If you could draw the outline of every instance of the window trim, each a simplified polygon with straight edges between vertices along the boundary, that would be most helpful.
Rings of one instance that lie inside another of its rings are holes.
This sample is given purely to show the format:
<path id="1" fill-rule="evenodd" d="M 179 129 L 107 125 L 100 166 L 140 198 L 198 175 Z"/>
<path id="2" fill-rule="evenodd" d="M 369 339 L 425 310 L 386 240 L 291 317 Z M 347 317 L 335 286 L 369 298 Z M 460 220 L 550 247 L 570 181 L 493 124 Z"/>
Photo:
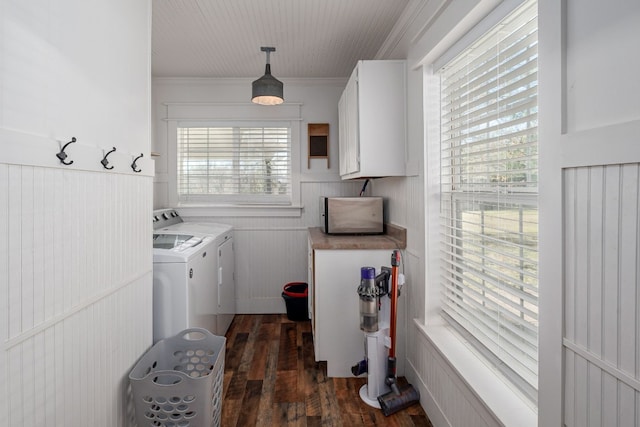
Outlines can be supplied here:
<path id="1" fill-rule="evenodd" d="M 537 409 L 528 398 L 521 394 L 519 390 L 507 382 L 502 375 L 487 364 L 474 347 L 467 342 L 448 324 L 434 325 L 426 325 L 417 320 L 413 320 L 417 330 L 431 345 L 437 349 L 451 369 L 457 373 L 468 389 L 460 388 L 462 395 L 470 393 L 469 399 L 478 398 L 503 426 L 538 427 L 538 416 Z"/>
<path id="2" fill-rule="evenodd" d="M 512 194 L 503 193 L 502 189 L 498 186 L 493 185 L 489 186 L 491 191 L 484 193 L 480 190 L 486 190 L 485 188 L 474 183 L 471 184 L 470 188 L 461 189 L 456 187 L 454 183 L 452 186 L 450 182 L 443 182 L 443 178 L 439 176 L 439 182 L 441 182 L 439 193 L 442 201 L 450 200 L 451 206 L 448 207 L 454 210 L 455 199 L 466 200 L 476 200 L 478 196 L 485 199 L 492 200 L 502 201 L 508 204 L 514 203 L 518 204 L 516 200 L 512 200 L 512 198 L 519 198 L 526 193 L 526 191 L 521 194 L 516 193 Z M 525 362 L 520 366 L 516 363 L 510 367 L 508 361 L 512 354 L 510 350 L 506 350 L 506 358 L 504 362 L 509 368 L 504 370 L 503 375 L 515 384 L 519 384 L 531 400 L 537 401 L 537 368 L 534 377 Z M 458 323 L 458 320 L 451 322 L 457 316 L 453 313 L 460 314 L 453 306 L 445 307 L 440 305 L 442 313 L 445 318 L 447 323 L 451 323 L 453 329 L 461 328 L 458 334 L 463 336 L 465 341 L 473 343 L 473 345 L 479 345 L 478 352 L 490 354 L 492 350 L 487 347 L 492 345 L 492 338 L 491 332 L 494 332 L 491 327 L 493 325 L 486 325 L 490 335 L 479 334 L 485 337 L 477 336 L 469 329 L 468 336 L 465 336 L 467 332 L 461 333 L 462 328 L 466 328 L 463 323 Z M 451 145 L 455 146 L 457 139 L 446 138 L 442 140 L 442 127 L 446 124 L 440 118 L 436 140 L 441 148 L 445 145 L 449 146 Z M 466 288 L 464 284 L 454 285 L 455 280 L 448 280 L 447 284 L 443 284 L 442 279 L 438 278 L 437 282 L 439 286 L 442 286 L 443 294 L 454 289 L 454 287 L 461 286 Z M 504 18 L 521 6 L 520 3 L 506 14 L 500 14 L 500 19 L 496 21 L 492 20 L 493 26 L 488 29 L 490 33 L 494 28 L 500 33 L 501 22 Z M 461 311 L 461 322 L 469 322 L 475 310 L 471 307 L 468 312 L 465 308 Z M 475 45 L 477 41 L 482 42 L 488 40 L 485 38 L 486 30 L 485 33 L 478 34 L 476 38 L 469 40 L 468 48 Z M 447 64 L 452 61 L 458 61 L 456 58 L 465 53 L 467 46 L 458 50 L 454 56 L 447 55 L 448 60 Z M 446 262 L 446 254 L 440 261 L 441 270 L 448 271 L 451 265 Z M 439 68 L 433 74 L 438 77 L 442 67 L 446 64 L 438 61 Z M 453 219 L 456 214 L 452 211 L 444 214 L 446 218 Z M 447 241 L 443 242 L 445 247 L 450 247 L 459 244 Z M 456 171 L 451 173 L 450 177 L 453 179 L 459 177 L 460 171 Z M 502 360 L 497 356 L 486 359 L 489 360 Z M 498 350 L 506 349 L 501 344 L 497 344 Z M 485 50 L 479 52 L 479 58 L 483 58 Z M 523 69 L 526 70 L 530 67 L 529 62 L 526 63 Z M 438 106 L 438 114 L 441 118 L 441 106 Z M 538 350 L 536 345 L 536 362 L 538 359 Z M 438 92 L 438 99 L 441 99 L 441 89 Z M 480 146 L 488 144 L 484 139 Z M 496 326 L 500 328 L 502 324 L 500 320 Z M 468 300 L 473 302 L 477 299 L 473 297 Z M 441 163 L 440 174 L 444 166 Z M 460 262 L 466 264 L 466 262 L 463 258 Z M 463 304 L 462 306 L 469 308 L 469 305 Z M 520 369 L 522 371 L 517 374 L 514 373 Z M 484 289 L 484 280 L 483 285 L 477 285 Z M 535 197 L 536 202 L 532 204 L 537 205 L 537 197 Z M 466 269 L 464 266 L 454 267 L 454 269 L 461 267 Z M 536 298 L 536 308 L 539 306 Z M 463 62 L 467 56 L 462 57 Z M 473 290 L 469 295 L 474 295 Z M 484 298 L 484 293 L 479 297 Z M 537 196 L 537 184 L 535 187 Z M 475 269 L 471 268 L 472 274 Z M 503 337 L 502 332 L 499 337 Z M 461 47 L 457 44 L 456 48 Z M 509 324 L 508 320 L 504 323 Z M 501 366 L 497 363 L 496 367 Z M 490 49 L 486 52 L 492 52 Z M 536 329 L 536 338 L 537 336 L 537 327 Z M 518 348 L 515 345 L 513 349 Z M 442 156 L 442 152 L 438 154 Z M 527 2 L 522 2 L 523 5 Z M 480 310 L 484 313 L 486 311 Z M 519 359 L 512 359 L 515 361 Z M 454 73 L 454 76 L 458 74 Z M 440 89 L 440 85 L 437 86 Z"/>
<path id="3" fill-rule="evenodd" d="M 178 123 L 178 143 L 181 139 L 180 134 L 190 133 L 189 129 L 232 129 L 232 136 L 223 140 L 233 142 L 233 148 L 225 144 L 234 164 L 232 168 L 233 174 L 232 184 L 236 185 L 238 179 L 244 176 L 240 167 L 240 161 L 247 159 L 241 156 L 248 153 L 242 149 L 243 143 L 256 143 L 264 138 L 265 132 L 271 136 L 270 129 L 277 129 L 278 138 L 283 137 L 282 129 L 287 129 L 287 185 L 287 191 L 284 195 L 277 192 L 272 194 L 264 193 L 239 193 L 236 187 L 233 192 L 222 194 L 204 194 L 187 191 L 187 194 L 177 194 L 181 204 L 214 204 L 245 205 L 249 204 L 264 205 L 290 205 L 292 196 L 291 192 L 292 164 L 292 123 L 288 121 L 258 122 L 233 122 L 213 120 L 209 121 L 187 121 L 183 120 Z M 189 153 L 185 157 L 191 160 L 195 160 L 191 155 L 188 145 L 179 147 L 182 153 Z M 243 140 L 240 135 L 251 128 L 251 140 Z M 262 129 L 262 138 L 254 138 L 254 129 Z M 183 180 L 190 181 L 189 173 L 183 170 Z M 217 181 L 206 178 L 207 185 L 216 185 Z M 215 150 L 207 150 L 207 160 L 211 154 L 215 155 Z M 200 144 L 197 137 L 192 141 L 196 144 Z M 259 157 L 264 158 L 264 151 L 260 151 Z M 190 144 L 192 138 L 187 137 Z M 196 151 L 203 148 L 199 146 Z M 180 153 L 177 158 L 181 158 Z"/>
<path id="4" fill-rule="evenodd" d="M 432 40 L 423 43 L 427 49 L 416 61 L 421 68 L 423 87 L 424 146 L 425 166 L 424 177 L 425 199 L 424 223 L 425 241 L 424 253 L 425 269 L 424 318 L 413 320 L 417 329 L 442 357 L 460 380 L 461 395 L 467 395 L 471 404 L 475 398 L 489 410 L 502 425 L 536 426 L 538 421 L 537 408 L 513 386 L 509 384 L 503 374 L 494 370 L 480 357 L 474 357 L 476 351 L 461 335 L 445 322 L 440 313 L 440 244 L 439 240 L 440 226 L 440 80 L 436 70 L 447 61 L 447 55 L 457 56 L 456 50 L 468 44 L 526 0 L 506 0 L 496 5 L 490 2 L 482 3 L 464 19 L 458 19 L 458 24 L 439 43 Z"/>
<path id="5" fill-rule="evenodd" d="M 165 121 L 167 128 L 167 169 L 168 201 L 170 206 L 179 207 L 183 213 L 195 216 L 211 215 L 240 216 L 288 216 L 299 217 L 302 213 L 300 188 L 301 116 L 302 103 L 286 103 L 276 106 L 265 107 L 250 103 L 164 103 L 167 112 Z M 261 122 L 291 122 L 291 200 L 290 204 L 274 203 L 243 203 L 179 202 L 177 187 L 177 147 L 178 141 L 177 130 L 180 122 L 208 122 Z"/>

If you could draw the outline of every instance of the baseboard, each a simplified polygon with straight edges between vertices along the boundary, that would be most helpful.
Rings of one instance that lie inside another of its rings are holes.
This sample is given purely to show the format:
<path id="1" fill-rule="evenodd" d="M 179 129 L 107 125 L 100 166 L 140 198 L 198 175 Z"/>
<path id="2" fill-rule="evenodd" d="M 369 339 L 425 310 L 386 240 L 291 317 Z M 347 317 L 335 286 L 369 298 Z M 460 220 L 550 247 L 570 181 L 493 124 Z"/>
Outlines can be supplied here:
<path id="1" fill-rule="evenodd" d="M 282 296 L 277 297 L 241 300 L 236 300 L 236 309 L 238 314 L 267 314 L 286 313 L 286 307 Z"/>

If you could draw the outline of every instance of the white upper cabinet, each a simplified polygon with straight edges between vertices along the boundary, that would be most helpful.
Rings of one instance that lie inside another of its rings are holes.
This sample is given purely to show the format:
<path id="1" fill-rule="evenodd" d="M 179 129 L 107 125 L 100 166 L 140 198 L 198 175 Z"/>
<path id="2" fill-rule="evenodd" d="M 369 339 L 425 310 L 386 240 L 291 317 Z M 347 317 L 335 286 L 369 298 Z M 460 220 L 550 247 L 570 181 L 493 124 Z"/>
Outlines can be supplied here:
<path id="1" fill-rule="evenodd" d="M 406 68 L 405 61 L 397 60 L 372 60 L 370 61 L 359 61 L 351 76 L 339 101 L 339 139 L 340 173 L 342 179 L 394 176 L 405 176 L 406 110 Z"/>

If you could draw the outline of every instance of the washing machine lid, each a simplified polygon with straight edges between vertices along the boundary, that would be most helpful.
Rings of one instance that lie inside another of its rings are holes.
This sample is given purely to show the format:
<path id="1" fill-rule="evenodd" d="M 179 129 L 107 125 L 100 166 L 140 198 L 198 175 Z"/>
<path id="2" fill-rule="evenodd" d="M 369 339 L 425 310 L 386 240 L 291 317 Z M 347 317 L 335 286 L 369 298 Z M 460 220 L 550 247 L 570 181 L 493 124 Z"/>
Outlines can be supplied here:
<path id="1" fill-rule="evenodd" d="M 227 224 L 215 223 L 204 223 L 182 222 L 159 228 L 154 231 L 158 233 L 168 232 L 173 233 L 185 233 L 199 235 L 207 235 L 212 237 L 216 237 L 233 229 L 232 226 Z"/>
<path id="2" fill-rule="evenodd" d="M 154 249 L 163 249 L 181 252 L 189 248 L 199 245 L 202 241 L 202 239 L 189 234 L 157 234 L 153 233 L 153 245 Z"/>

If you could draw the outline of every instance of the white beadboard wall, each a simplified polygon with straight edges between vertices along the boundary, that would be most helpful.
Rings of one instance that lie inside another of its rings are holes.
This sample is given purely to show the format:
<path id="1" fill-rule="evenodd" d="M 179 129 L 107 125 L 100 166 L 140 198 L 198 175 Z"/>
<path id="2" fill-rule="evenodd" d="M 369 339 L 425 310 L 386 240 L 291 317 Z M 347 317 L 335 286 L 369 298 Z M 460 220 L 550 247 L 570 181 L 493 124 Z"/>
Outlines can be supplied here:
<path id="1" fill-rule="evenodd" d="M 434 426 L 471 427 L 490 427 L 500 425 L 495 418 L 477 398 L 457 373 L 455 369 L 425 334 L 419 332 L 419 327 L 412 323 L 415 340 L 408 340 L 408 347 L 407 351 L 410 364 L 418 375 L 417 379 L 408 375 L 409 380 L 413 382 L 414 387 L 421 392 L 421 401 Z"/>
<path id="2" fill-rule="evenodd" d="M 298 145 L 299 159 L 300 203 L 303 207 L 299 216 L 285 217 L 237 217 L 222 213 L 216 214 L 215 208 L 207 209 L 207 215 L 198 214 L 196 209 L 176 207 L 186 221 L 230 223 L 234 228 L 234 248 L 236 264 L 236 290 L 237 308 L 240 313 L 283 313 L 287 310 L 281 296 L 282 288 L 287 282 L 307 280 L 307 228 L 320 225 L 319 210 L 319 197 L 324 196 L 357 196 L 365 180 L 341 181 L 338 172 L 338 129 L 337 104 L 347 79 L 285 79 L 287 102 L 300 105 L 300 140 L 292 142 Z M 178 103 L 227 103 L 233 104 L 248 103 L 250 96 L 250 79 L 230 79 L 156 78 L 153 82 L 153 150 L 161 155 L 155 158 L 154 199 L 154 208 L 169 207 L 169 176 L 171 165 L 175 163 L 175 154 L 168 147 L 167 104 Z M 307 156 L 307 123 L 328 123 L 330 127 L 330 161 L 313 159 L 309 167 Z M 368 185 L 366 194 L 370 196 L 377 182 L 373 181 Z"/>
<path id="3" fill-rule="evenodd" d="M 402 252 L 404 272 L 407 282 L 402 294 L 407 296 L 408 306 L 406 315 L 408 319 L 424 319 L 424 305 L 425 297 L 424 276 L 425 272 L 424 263 L 425 240 L 424 235 L 424 185 L 422 176 L 412 176 L 400 178 L 396 177 L 377 180 L 374 187 L 374 195 L 384 197 L 389 206 L 386 213 L 389 221 L 407 229 L 407 248 Z"/>
<path id="4" fill-rule="evenodd" d="M 564 350 L 565 368 L 565 423 L 567 427 L 588 426 L 640 426 L 640 306 L 640 164 L 625 164 L 564 169 L 565 287 L 564 315 L 565 323 Z"/>
<path id="5" fill-rule="evenodd" d="M 0 224 L 3 237 L 0 242 L 0 312 L 1 368 L 2 400 L 7 406 L 2 415 L 8 426 L 129 426 L 130 409 L 127 404 L 128 372 L 152 342 L 151 318 L 152 280 L 149 212 L 152 204 L 152 177 L 80 171 L 17 165 L 0 164 Z"/>
<path id="6" fill-rule="evenodd" d="M 421 394 L 421 402 L 434 426 L 445 426 L 486 427 L 500 425 L 493 413 L 481 402 L 463 379 L 459 376 L 455 366 L 442 353 L 423 331 L 423 325 L 425 317 L 425 256 L 426 250 L 424 218 L 424 180 L 421 175 L 402 178 L 387 178 L 377 181 L 374 190 L 375 194 L 390 199 L 392 208 L 389 213 L 390 220 L 407 228 L 407 249 L 403 251 L 404 261 L 403 265 L 407 283 L 403 289 L 401 298 L 406 302 L 406 312 L 399 312 L 399 321 L 404 323 L 402 342 L 406 347 L 403 351 L 407 358 L 404 372 L 410 382 Z"/>
<path id="7" fill-rule="evenodd" d="M 301 195 L 304 208 L 301 217 L 231 217 L 225 216 L 185 217 L 185 221 L 218 222 L 234 225 L 234 248 L 236 263 L 236 298 L 238 313 L 285 313 L 286 309 L 281 293 L 284 284 L 295 281 L 307 281 L 307 227 L 319 226 L 319 197 L 324 196 L 352 196 L 358 194 L 362 186 L 361 181 L 335 182 L 301 182 Z"/>
<path id="8" fill-rule="evenodd" d="M 421 3 L 415 16 L 407 17 L 406 38 L 397 45 L 392 56 L 408 58 L 408 142 L 407 177 L 382 179 L 376 182 L 373 193 L 391 199 L 393 208 L 389 212 L 391 221 L 406 227 L 408 240 L 404 258 L 407 287 L 405 294 L 408 299 L 406 318 L 406 378 L 421 392 L 421 403 L 429 415 L 434 426 L 467 427 L 482 427 L 503 425 L 463 377 L 455 364 L 425 332 L 427 327 L 439 323 L 438 306 L 437 261 L 439 254 L 438 228 L 439 196 L 439 181 L 436 175 L 439 168 L 439 149 L 437 145 L 439 118 L 437 97 L 428 93 L 434 88 L 426 79 L 430 63 L 460 36 L 484 13 L 488 13 L 498 2 L 485 1 L 455 2 L 440 0 Z M 436 128 L 435 140 L 432 132 Z"/>
<path id="9" fill-rule="evenodd" d="M 133 427 L 127 374 L 152 343 L 152 260 L 151 223 L 154 165 L 150 158 L 151 0 L 102 0 L 26 1 L 0 0 L 0 425 L 10 427 Z M 73 165 L 63 166 L 55 155 L 72 136 L 78 139 L 66 151 Z M 109 157 L 112 169 L 106 171 L 99 161 L 114 145 L 118 150 Z M 145 156 L 137 162 L 142 172 L 134 173 L 130 165 L 141 152 Z"/>

